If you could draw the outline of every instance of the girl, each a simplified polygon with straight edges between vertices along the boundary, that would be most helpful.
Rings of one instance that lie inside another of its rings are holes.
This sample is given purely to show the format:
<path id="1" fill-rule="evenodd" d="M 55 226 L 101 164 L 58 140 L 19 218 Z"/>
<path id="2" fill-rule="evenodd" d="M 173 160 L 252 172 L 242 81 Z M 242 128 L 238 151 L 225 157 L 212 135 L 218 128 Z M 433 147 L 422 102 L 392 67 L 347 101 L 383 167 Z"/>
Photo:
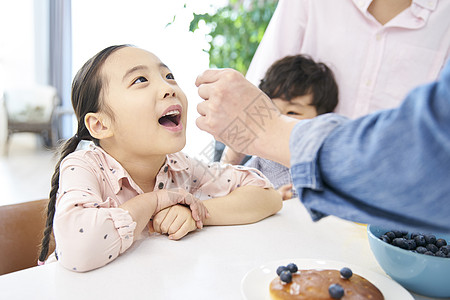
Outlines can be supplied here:
<path id="1" fill-rule="evenodd" d="M 107 264 L 128 249 L 146 227 L 161 233 L 167 233 L 171 239 L 178 239 L 204 225 L 244 224 L 258 221 L 277 212 L 281 207 L 281 198 L 264 176 L 256 170 L 217 164 L 206 165 L 179 152 L 184 147 L 187 110 L 187 99 L 168 68 L 152 53 L 127 45 L 107 47 L 89 60 L 75 76 L 72 87 L 72 102 L 78 121 L 77 133 L 64 144 L 52 181 L 46 226 L 39 261 L 40 265 L 47 258 L 50 236 L 53 228 L 56 244 L 55 256 L 64 267 L 79 272 L 91 270 Z M 89 149 L 75 151 L 81 139 L 91 141 Z"/>

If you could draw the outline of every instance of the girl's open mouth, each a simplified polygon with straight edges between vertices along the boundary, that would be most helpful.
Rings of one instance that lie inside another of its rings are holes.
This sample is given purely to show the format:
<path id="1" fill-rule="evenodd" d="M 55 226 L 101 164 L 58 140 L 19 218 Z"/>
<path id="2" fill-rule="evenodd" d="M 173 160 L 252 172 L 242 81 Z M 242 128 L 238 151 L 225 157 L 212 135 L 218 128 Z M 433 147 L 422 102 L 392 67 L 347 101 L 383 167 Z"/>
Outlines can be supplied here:
<path id="1" fill-rule="evenodd" d="M 182 109 L 180 105 L 173 105 L 169 107 L 168 107 L 161 117 L 158 120 L 159 124 L 160 124 L 167 129 L 171 131 L 178 131 L 182 129 L 181 116 Z"/>

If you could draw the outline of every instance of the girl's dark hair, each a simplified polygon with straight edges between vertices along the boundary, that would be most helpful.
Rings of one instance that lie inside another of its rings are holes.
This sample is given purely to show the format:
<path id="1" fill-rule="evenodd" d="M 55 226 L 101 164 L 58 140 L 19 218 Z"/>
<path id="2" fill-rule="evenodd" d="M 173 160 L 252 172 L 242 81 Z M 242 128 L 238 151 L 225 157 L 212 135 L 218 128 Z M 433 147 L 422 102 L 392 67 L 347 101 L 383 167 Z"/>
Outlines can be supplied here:
<path id="1" fill-rule="evenodd" d="M 107 58 L 114 52 L 120 48 L 129 47 L 129 45 L 117 45 L 105 48 L 85 63 L 75 76 L 72 85 L 71 101 L 78 122 L 78 126 L 76 134 L 62 145 L 60 149 L 60 158 L 56 165 L 54 173 L 51 180 L 51 190 L 49 196 L 49 202 L 47 210 L 47 215 L 46 226 L 43 235 L 39 257 L 39 261 L 44 262 L 47 257 L 49 250 L 50 241 L 53 229 L 53 222 L 55 211 L 55 204 L 59 187 L 60 163 L 66 156 L 75 151 L 78 145 L 81 140 L 88 140 L 92 141 L 98 145 L 98 140 L 92 137 L 85 125 L 84 121 L 85 115 L 92 112 L 97 113 L 100 109 L 102 90 L 104 83 L 102 79 L 101 72 L 102 67 Z M 107 109 L 106 105 L 102 105 L 102 109 Z"/>
<path id="2" fill-rule="evenodd" d="M 316 107 L 318 115 L 334 111 L 338 101 L 338 88 L 332 71 L 324 63 L 317 63 L 308 56 L 302 55 L 296 55 L 294 56 L 287 56 L 273 63 L 266 73 L 264 78 L 260 82 L 259 88 L 268 95 L 271 99 L 278 98 L 288 101 L 296 97 L 306 95 L 311 93 L 313 96 L 312 105 Z"/>

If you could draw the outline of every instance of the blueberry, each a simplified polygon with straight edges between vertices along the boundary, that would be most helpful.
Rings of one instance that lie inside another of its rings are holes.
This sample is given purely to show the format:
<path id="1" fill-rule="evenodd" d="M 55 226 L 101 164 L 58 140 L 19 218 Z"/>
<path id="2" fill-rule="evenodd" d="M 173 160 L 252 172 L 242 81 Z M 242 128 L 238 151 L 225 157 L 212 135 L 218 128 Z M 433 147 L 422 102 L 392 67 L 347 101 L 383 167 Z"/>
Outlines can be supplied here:
<path id="1" fill-rule="evenodd" d="M 442 257 L 446 257 L 446 254 L 441 251 L 437 251 L 435 254 L 435 256 Z"/>
<path id="2" fill-rule="evenodd" d="M 416 244 L 414 240 L 407 240 L 408 250 L 412 250 L 416 249 Z"/>
<path id="3" fill-rule="evenodd" d="M 347 267 L 345 267 L 340 270 L 340 275 L 345 279 L 349 279 L 353 274 L 351 269 Z"/>
<path id="4" fill-rule="evenodd" d="M 392 244 L 395 246 L 399 247 L 403 249 L 408 249 L 408 244 L 406 240 L 407 239 L 401 238 L 396 238 L 394 239 Z"/>
<path id="5" fill-rule="evenodd" d="M 435 244 L 436 242 L 436 236 L 431 234 L 428 234 L 424 236 L 427 243 L 428 244 Z"/>
<path id="6" fill-rule="evenodd" d="M 423 254 L 428 251 L 427 248 L 423 247 L 424 246 L 420 246 L 416 248 L 417 253 Z"/>
<path id="7" fill-rule="evenodd" d="M 448 245 L 440 247 L 439 251 L 440 251 L 447 255 L 450 253 L 450 246 Z"/>
<path id="8" fill-rule="evenodd" d="M 288 270 L 289 269 L 285 266 L 279 266 L 276 271 L 277 275 L 280 276 L 281 272 Z"/>
<path id="9" fill-rule="evenodd" d="M 428 255 L 432 256 L 445 257 L 450 257 L 450 242 L 442 238 L 438 238 L 433 234 L 425 234 L 418 232 L 414 232 L 408 233 L 407 231 L 399 230 L 393 230 L 386 232 L 380 236 L 380 240 L 381 240 L 394 246 L 416 253 Z M 343 278 L 345 277 L 341 274 Z"/>
<path id="10" fill-rule="evenodd" d="M 280 280 L 286 283 L 290 283 L 292 280 L 292 275 L 290 271 L 286 270 L 284 271 L 282 271 L 280 275 Z"/>
<path id="11" fill-rule="evenodd" d="M 391 231 L 394 233 L 396 238 L 400 238 L 404 236 L 403 235 L 402 231 L 396 230 Z"/>
<path id="12" fill-rule="evenodd" d="M 426 247 L 428 251 L 430 251 L 434 253 L 435 253 L 439 250 L 437 246 L 433 244 L 428 244 Z"/>
<path id="13" fill-rule="evenodd" d="M 386 235 L 382 235 L 380 238 L 382 241 L 387 243 L 390 244 L 391 242 L 390 238 Z"/>
<path id="14" fill-rule="evenodd" d="M 420 233 L 416 232 L 412 232 L 410 235 L 410 239 L 413 239 L 417 236 L 423 235 Z"/>
<path id="15" fill-rule="evenodd" d="M 344 295 L 344 290 L 342 286 L 338 284 L 334 284 L 330 285 L 328 290 L 329 292 L 330 297 L 334 299 L 339 299 L 343 297 Z"/>
<path id="16" fill-rule="evenodd" d="M 415 237 L 414 240 L 417 246 L 426 246 L 427 243 L 424 236 L 423 235 L 419 235 Z"/>
<path id="17" fill-rule="evenodd" d="M 293 263 L 291 263 L 287 265 L 287 269 L 292 273 L 296 273 L 298 271 L 298 267 Z"/>
<path id="18" fill-rule="evenodd" d="M 443 246 L 446 246 L 447 244 L 446 240 L 441 238 L 439 239 L 437 239 L 436 244 L 437 247 L 439 248 Z"/>
<path id="19" fill-rule="evenodd" d="M 385 235 L 388 236 L 391 241 L 392 241 L 396 238 L 395 234 L 391 231 L 390 232 L 386 232 Z"/>

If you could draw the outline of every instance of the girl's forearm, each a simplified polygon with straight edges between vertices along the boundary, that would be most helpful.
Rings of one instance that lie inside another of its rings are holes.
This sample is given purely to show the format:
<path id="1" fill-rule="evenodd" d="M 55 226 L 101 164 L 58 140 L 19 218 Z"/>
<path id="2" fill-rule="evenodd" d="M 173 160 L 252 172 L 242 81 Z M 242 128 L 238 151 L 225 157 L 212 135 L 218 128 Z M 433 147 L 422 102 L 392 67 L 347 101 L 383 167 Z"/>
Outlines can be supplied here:
<path id="1" fill-rule="evenodd" d="M 129 212 L 132 218 L 136 223 L 136 227 L 134 233 L 134 240 L 136 240 L 144 229 L 155 212 L 157 204 L 156 194 L 152 193 L 144 193 L 133 198 L 127 201 L 121 205 L 119 207 Z"/>
<path id="2" fill-rule="evenodd" d="M 261 220 L 269 216 L 274 214 L 280 210 L 282 206 L 282 201 L 281 196 L 275 189 L 266 189 L 254 186 L 244 186 L 235 190 L 226 196 L 222 197 L 214 198 L 203 201 L 204 204 L 208 210 L 210 215 L 204 222 L 205 225 L 233 225 L 253 223 Z"/>

